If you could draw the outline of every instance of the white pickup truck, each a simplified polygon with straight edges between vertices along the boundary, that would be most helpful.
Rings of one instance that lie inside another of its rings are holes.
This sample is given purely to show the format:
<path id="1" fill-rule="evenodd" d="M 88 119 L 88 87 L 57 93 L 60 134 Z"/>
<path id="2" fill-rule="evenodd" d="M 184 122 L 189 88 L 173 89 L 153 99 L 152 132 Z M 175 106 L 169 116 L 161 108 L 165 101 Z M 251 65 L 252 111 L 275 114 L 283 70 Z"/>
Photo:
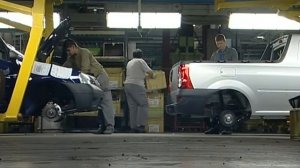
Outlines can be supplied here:
<path id="1" fill-rule="evenodd" d="M 191 114 L 206 117 L 216 116 L 222 126 L 231 127 L 254 116 L 275 117 L 281 117 L 288 116 L 292 107 L 289 103 L 289 99 L 294 97 L 300 95 L 300 35 L 289 35 L 283 36 L 271 42 L 266 48 L 260 60 L 255 61 L 243 60 L 236 62 L 222 62 L 200 61 L 182 61 L 175 64 L 170 72 L 170 89 L 171 103 L 166 106 L 167 113 L 172 114 Z"/>

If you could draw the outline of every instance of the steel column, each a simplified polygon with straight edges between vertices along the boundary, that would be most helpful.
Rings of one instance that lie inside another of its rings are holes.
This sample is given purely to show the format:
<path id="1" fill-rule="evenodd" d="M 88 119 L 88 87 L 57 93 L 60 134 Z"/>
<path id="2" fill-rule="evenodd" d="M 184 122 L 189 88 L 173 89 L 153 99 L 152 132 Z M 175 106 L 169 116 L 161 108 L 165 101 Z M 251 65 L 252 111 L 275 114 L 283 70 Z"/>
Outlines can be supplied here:
<path id="1" fill-rule="evenodd" d="M 21 24 L 17 22 L 12 21 L 8 19 L 2 18 L 0 18 L 0 22 L 6 24 L 10 26 L 12 26 L 18 29 L 26 32 L 30 32 L 31 29 L 32 28 L 23 24 Z"/>
<path id="2" fill-rule="evenodd" d="M 12 96 L 6 112 L 0 115 L 0 121 L 17 121 L 19 113 L 25 92 L 31 72 L 32 66 L 34 62 L 36 55 L 43 33 L 44 28 L 44 24 L 45 8 L 46 0 L 35 0 L 32 9 L 30 10 L 32 14 L 33 18 L 33 22 L 27 47 L 26 48 L 25 55 L 20 69 Z M 13 4 L 11 2 L 9 6 L 16 11 L 20 11 L 28 13 L 28 9 L 19 5 L 16 5 L 16 8 L 13 8 Z M 1 7 L 3 7 L 3 1 L 0 1 Z M 18 8 L 23 9 L 27 10 L 17 10 Z"/>

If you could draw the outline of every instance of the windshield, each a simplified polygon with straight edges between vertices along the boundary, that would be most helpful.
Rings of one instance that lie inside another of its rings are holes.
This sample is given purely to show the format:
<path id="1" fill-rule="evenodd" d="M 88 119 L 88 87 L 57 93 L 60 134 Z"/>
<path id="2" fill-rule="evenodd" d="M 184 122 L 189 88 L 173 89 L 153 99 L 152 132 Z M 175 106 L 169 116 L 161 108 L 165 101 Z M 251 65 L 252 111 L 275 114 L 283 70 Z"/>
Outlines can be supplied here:
<path id="1" fill-rule="evenodd" d="M 37 54 L 37 60 L 42 62 L 46 62 L 45 61 L 50 55 L 56 46 L 59 44 L 61 40 L 65 38 L 69 30 L 70 26 L 70 21 L 67 17 L 67 19 L 63 20 L 57 28 L 53 30 L 53 31 L 49 36 L 42 44 Z"/>

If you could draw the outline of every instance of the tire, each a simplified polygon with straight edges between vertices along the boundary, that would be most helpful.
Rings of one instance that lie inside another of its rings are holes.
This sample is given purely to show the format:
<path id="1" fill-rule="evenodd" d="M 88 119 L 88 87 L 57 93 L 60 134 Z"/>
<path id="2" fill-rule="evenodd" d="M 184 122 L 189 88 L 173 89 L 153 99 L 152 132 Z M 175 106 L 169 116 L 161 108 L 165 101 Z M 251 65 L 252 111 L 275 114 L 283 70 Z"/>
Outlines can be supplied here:
<path id="1" fill-rule="evenodd" d="M 219 116 L 219 119 L 220 125 L 226 128 L 231 128 L 236 125 L 237 121 L 237 117 L 235 113 L 233 111 L 229 110 L 225 110 L 221 112 Z"/>

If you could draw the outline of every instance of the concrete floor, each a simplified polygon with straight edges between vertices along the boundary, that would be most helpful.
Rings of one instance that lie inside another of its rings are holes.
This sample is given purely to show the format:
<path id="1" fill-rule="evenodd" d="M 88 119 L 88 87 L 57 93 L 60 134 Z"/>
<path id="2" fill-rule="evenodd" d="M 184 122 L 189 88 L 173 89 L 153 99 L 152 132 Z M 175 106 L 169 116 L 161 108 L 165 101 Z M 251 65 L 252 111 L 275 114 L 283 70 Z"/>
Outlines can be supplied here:
<path id="1" fill-rule="evenodd" d="M 150 168 L 154 167 L 161 168 L 191 168 L 195 167 L 212 168 L 290 168 L 300 168 L 300 141 L 294 140 L 290 140 L 289 135 L 268 135 L 236 134 L 223 136 L 221 135 L 206 135 L 199 133 L 177 133 L 155 134 L 125 134 L 117 133 L 110 135 L 99 135 L 88 133 L 45 133 L 41 134 L 0 134 L 0 168 L 64 168 L 109 168 Z"/>

